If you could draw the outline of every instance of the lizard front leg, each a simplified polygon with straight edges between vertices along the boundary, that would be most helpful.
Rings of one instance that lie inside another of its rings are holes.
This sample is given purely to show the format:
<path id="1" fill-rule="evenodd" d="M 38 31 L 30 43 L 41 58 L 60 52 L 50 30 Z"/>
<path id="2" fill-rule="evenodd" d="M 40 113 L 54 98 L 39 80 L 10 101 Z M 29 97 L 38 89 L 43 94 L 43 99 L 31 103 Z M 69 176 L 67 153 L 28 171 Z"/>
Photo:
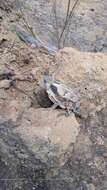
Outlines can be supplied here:
<path id="1" fill-rule="evenodd" d="M 72 107 L 67 106 L 65 116 L 67 117 L 72 115 L 73 113 L 72 109 L 70 108 Z"/>

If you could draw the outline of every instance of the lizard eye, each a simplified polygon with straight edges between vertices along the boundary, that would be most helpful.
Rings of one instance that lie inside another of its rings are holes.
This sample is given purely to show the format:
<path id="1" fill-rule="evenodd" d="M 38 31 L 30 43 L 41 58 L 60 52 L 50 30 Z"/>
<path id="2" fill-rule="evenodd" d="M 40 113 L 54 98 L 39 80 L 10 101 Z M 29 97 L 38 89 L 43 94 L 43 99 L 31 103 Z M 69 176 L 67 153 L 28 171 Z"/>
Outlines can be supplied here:
<path id="1" fill-rule="evenodd" d="M 45 84 L 47 82 L 45 78 L 44 81 Z"/>
<path id="2" fill-rule="evenodd" d="M 54 93 L 57 94 L 57 87 L 56 86 L 51 84 L 50 88 L 51 88 Z"/>

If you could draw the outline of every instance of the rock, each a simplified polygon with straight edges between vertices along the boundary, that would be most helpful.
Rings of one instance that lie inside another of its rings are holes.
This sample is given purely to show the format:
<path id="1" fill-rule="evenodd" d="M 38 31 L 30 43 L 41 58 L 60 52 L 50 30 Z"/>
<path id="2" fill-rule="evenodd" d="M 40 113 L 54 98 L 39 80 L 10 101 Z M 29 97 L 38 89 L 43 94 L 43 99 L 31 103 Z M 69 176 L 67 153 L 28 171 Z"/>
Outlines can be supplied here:
<path id="1" fill-rule="evenodd" d="M 78 155 L 78 159 L 80 157 L 84 157 L 84 154 L 87 159 L 91 158 L 92 154 L 91 156 L 92 150 L 92 143 L 89 138 L 87 134 L 85 134 L 81 133 L 78 137 L 75 146 L 74 144 L 74 149 L 77 153 Z"/>
<path id="2" fill-rule="evenodd" d="M 86 53 L 80 52 L 75 49 L 71 48 L 63 48 L 65 49 L 59 51 L 56 56 L 56 61 L 58 65 L 60 63 L 59 67 L 56 72 L 55 78 L 61 81 L 66 84 L 72 88 L 76 88 L 78 92 L 78 93 L 75 95 L 79 97 L 81 106 L 81 112 L 84 116 L 85 117 L 90 114 L 94 115 L 95 113 L 100 111 L 105 107 L 106 103 L 106 95 L 105 95 L 107 91 L 107 66 L 106 62 L 107 60 L 107 56 L 106 54 L 98 53 Z"/>
<path id="3" fill-rule="evenodd" d="M 30 149 L 32 149 L 35 154 L 46 162 L 47 159 L 51 159 L 51 161 L 53 157 L 56 157 L 58 161 L 58 165 L 60 161 L 60 165 L 64 164 L 64 160 L 62 162 L 62 158 L 64 159 L 64 155 L 65 153 L 71 145 L 72 144 L 76 142 L 76 138 L 78 135 L 80 130 L 78 122 L 76 120 L 74 114 L 70 117 L 66 117 L 62 111 L 57 110 L 53 110 L 50 108 L 46 109 L 42 108 L 37 109 L 31 108 L 29 110 L 24 113 L 22 121 L 20 126 L 16 129 L 15 130 L 24 140 Z M 64 115 L 60 115 L 60 113 L 62 114 Z M 72 153 L 72 149 L 71 147 L 71 151 Z"/>
<path id="4" fill-rule="evenodd" d="M 7 80 L 4 80 L 0 81 L 0 89 L 4 88 L 5 89 L 9 88 L 10 86 L 10 82 L 12 81 Z"/>
<path id="5" fill-rule="evenodd" d="M 96 187 L 92 184 L 91 183 L 87 185 L 88 190 L 96 190 Z"/>
<path id="6" fill-rule="evenodd" d="M 10 100 L 12 101 L 8 100 L 10 101 L 5 100 L 5 102 L 0 102 L 0 116 L 6 121 L 10 120 L 15 124 L 17 125 L 17 122 L 20 122 L 23 112 L 28 106 L 29 108 L 30 103 L 28 99 L 26 98 L 23 102 L 19 100 Z"/>
<path id="7" fill-rule="evenodd" d="M 36 157 L 26 146 L 18 135 L 13 133 L 12 129 L 15 127 L 11 122 L 4 122 L 0 120 L 0 168 L 0 179 L 2 179 L 0 182 L 0 189 L 4 190 L 7 189 L 12 190 L 14 186 L 14 189 L 24 189 L 28 190 L 33 188 L 38 187 L 34 189 L 41 189 L 48 190 L 47 183 L 48 182 L 44 179 L 47 173 L 47 168 L 45 164 L 38 159 Z"/>
<path id="8" fill-rule="evenodd" d="M 7 68 L 6 67 L 4 64 L 1 64 L 0 71 L 0 77 L 1 81 L 3 78 L 1 77 L 5 74 L 8 74 L 9 73 L 9 69 Z M 2 59 L 3 58 L 5 57 L 3 56 L 1 56 L 1 62 L 2 61 L 3 63 L 4 59 Z"/>

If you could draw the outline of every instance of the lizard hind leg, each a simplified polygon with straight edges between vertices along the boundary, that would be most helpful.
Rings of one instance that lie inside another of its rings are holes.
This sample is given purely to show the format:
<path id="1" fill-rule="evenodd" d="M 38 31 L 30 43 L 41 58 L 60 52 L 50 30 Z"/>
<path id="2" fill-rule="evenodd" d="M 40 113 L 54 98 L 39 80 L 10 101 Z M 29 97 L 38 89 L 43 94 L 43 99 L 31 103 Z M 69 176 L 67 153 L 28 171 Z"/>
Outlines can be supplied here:
<path id="1" fill-rule="evenodd" d="M 80 103 L 78 101 L 73 107 L 73 111 L 76 115 L 80 116 L 81 115 L 80 110 Z"/>
<path id="2" fill-rule="evenodd" d="M 57 105 L 59 104 L 55 103 L 51 106 L 52 110 L 53 110 L 57 108 L 59 106 Z"/>

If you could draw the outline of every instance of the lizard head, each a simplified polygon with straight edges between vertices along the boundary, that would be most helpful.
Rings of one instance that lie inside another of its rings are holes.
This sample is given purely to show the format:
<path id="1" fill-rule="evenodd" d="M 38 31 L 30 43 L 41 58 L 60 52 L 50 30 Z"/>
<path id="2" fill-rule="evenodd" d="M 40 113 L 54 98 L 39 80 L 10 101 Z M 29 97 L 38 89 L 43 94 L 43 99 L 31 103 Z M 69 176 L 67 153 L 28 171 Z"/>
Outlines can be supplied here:
<path id="1" fill-rule="evenodd" d="M 40 81 L 40 86 L 45 89 L 47 90 L 48 88 L 49 90 L 51 83 L 52 85 L 53 77 L 48 74 L 50 73 L 45 72 L 43 76 L 43 78 L 41 82 Z"/>

